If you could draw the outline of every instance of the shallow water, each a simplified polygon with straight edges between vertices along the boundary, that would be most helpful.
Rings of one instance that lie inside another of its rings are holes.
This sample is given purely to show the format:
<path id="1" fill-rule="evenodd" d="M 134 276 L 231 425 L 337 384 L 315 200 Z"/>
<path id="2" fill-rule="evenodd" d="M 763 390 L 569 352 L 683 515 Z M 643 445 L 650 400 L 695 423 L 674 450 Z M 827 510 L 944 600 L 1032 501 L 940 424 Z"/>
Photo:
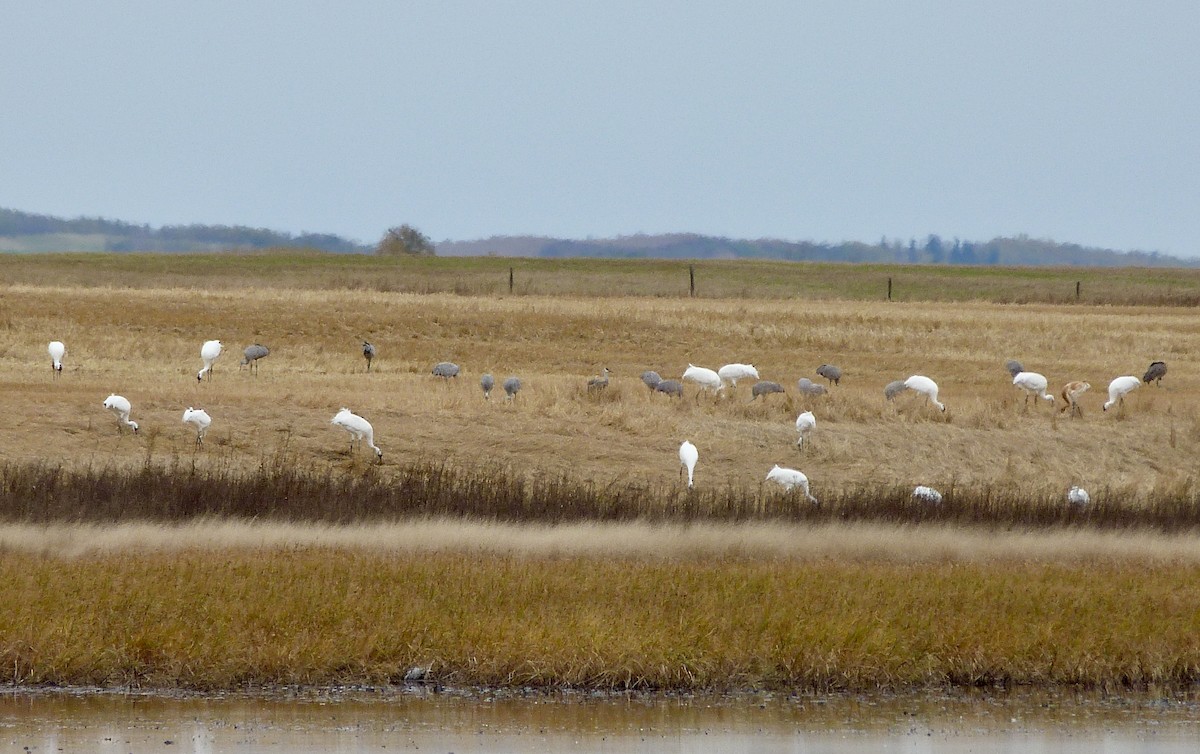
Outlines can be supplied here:
<path id="1" fill-rule="evenodd" d="M 1195 752 L 1200 745 L 1200 705 L 1191 697 L 1056 695 L 1037 693 L 973 693 L 872 696 L 786 697 L 763 695 L 677 697 L 405 692 L 314 692 L 260 695 L 178 696 L 78 689 L 62 691 L 12 691 L 0 695 L 0 751 L 187 752 L 562 752 L 963 752 Z"/>

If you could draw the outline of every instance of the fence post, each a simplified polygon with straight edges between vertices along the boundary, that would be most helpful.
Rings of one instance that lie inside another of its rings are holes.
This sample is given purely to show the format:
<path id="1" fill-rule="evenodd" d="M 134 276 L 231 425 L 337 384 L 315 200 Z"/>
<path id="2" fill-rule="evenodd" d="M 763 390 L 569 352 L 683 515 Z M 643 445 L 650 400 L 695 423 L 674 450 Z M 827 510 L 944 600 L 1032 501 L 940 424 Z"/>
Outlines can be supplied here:
<path id="1" fill-rule="evenodd" d="M 1075 295 L 1077 302 L 1080 298 L 1081 292 L 1081 281 L 1077 281 L 1075 288 Z"/>
<path id="2" fill-rule="evenodd" d="M 514 286 L 514 278 L 513 267 L 510 266 L 509 273 L 509 279 L 508 283 L 509 289 L 509 293 L 512 294 Z"/>
<path id="3" fill-rule="evenodd" d="M 890 301 L 892 300 L 892 277 L 889 276 L 887 283 L 887 300 Z"/>
<path id="4" fill-rule="evenodd" d="M 694 297 L 695 295 L 694 265 L 689 265 L 689 293 L 690 297 Z"/>

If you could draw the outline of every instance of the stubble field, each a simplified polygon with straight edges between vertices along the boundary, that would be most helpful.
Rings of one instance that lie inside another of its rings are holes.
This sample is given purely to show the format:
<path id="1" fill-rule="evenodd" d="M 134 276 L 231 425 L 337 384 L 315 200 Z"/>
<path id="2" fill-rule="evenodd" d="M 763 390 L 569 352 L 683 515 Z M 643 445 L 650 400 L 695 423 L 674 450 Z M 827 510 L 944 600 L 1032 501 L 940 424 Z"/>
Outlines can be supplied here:
<path id="1" fill-rule="evenodd" d="M 587 263 L 584 287 L 509 292 L 468 283 L 477 272 L 460 260 L 395 262 L 385 270 L 393 291 L 363 286 L 358 268 L 342 273 L 304 258 L 232 259 L 226 270 L 204 258 L 164 257 L 114 277 L 110 257 L 12 259 L 0 297 L 0 454 L 5 460 L 3 568 L 46 575 L 6 581 L 0 604 L 20 609 L 0 633 L 0 656 L 20 683 L 131 682 L 188 686 L 393 680 L 418 664 L 448 682 L 586 686 L 852 688 L 920 683 L 1192 683 L 1200 666 L 1197 569 L 1195 459 L 1200 437 L 1200 386 L 1190 365 L 1200 326 L 1185 304 L 1192 273 L 1135 275 L 1116 305 L 1049 296 L 1021 270 L 987 284 L 1004 293 L 960 302 L 944 280 L 920 301 L 864 301 L 856 268 L 775 264 L 776 277 L 805 276 L 814 293 L 796 297 L 768 284 L 773 266 L 707 266 L 705 280 L 726 272 L 726 293 L 690 298 L 645 291 L 683 266 Z M 327 613 L 309 579 L 339 578 L 346 557 L 385 627 L 345 641 L 345 618 L 296 666 L 286 660 L 301 644 L 287 622 Z M 646 368 L 677 379 L 689 363 L 715 367 L 748 361 L 790 393 L 752 401 L 745 382 L 721 398 L 649 394 L 638 377 Z M 1009 357 L 1047 375 L 1053 389 L 1071 379 L 1091 382 L 1079 420 L 1023 400 L 1002 366 Z M 1100 412 L 1107 382 L 1161 359 L 1171 367 L 1162 387 L 1141 386 L 1120 411 Z M 166 633 L 135 629 L 164 572 L 213 599 L 198 613 L 181 594 L 147 624 L 177 627 Z M 371 419 L 385 462 L 348 452 L 348 437 L 328 422 L 342 405 Z M 223 636 L 215 649 L 197 637 L 235 607 L 223 590 L 261 607 L 261 631 Z M 824 513 L 762 483 L 775 462 L 805 471 Z M 910 393 L 885 402 L 882 386 L 915 373 L 940 384 L 944 414 Z M 449 505 L 410 505 L 428 474 L 469 479 Z M 824 397 L 800 397 L 794 383 L 826 361 L 843 367 L 845 378 Z M 477 377 L 518 375 L 525 386 L 514 401 L 484 400 Z M 112 391 L 130 398 L 139 434 L 122 433 L 100 403 Z M 700 448 L 695 494 L 682 491 L 676 451 L 683 438 Z M 117 574 L 130 599 L 77 603 L 105 573 Z M 204 407 L 215 420 L 202 449 L 179 419 L 187 406 Z M 948 491 L 945 513 L 921 511 L 906 496 L 915 483 Z M 197 382 L 200 343 L 213 338 L 226 345 L 211 381 Z M 982 626 L 1021 621 L 1020 630 L 929 632 L 929 626 L 970 616 Z M 278 535 L 285 521 L 347 524 L 325 537 Z M 272 348 L 257 377 L 236 367 L 242 348 L 256 341 Z M 820 612 L 851 582 L 859 584 L 854 616 Z M 806 408 L 819 420 L 809 448 L 797 450 L 793 421 Z M 1062 496 L 1075 483 L 1092 492 L 1092 511 L 1070 512 Z M 68 344 L 65 372 L 54 378 L 45 345 L 54 338 Z M 604 628 L 616 614 L 644 630 L 635 643 Z M 592 396 L 584 383 L 605 365 L 614 373 L 608 391 Z M 429 369 L 443 359 L 463 367 L 456 381 L 434 379 Z M 519 527 L 475 536 L 468 527 L 489 520 Z M 888 513 L 882 524 L 843 523 L 865 519 L 873 499 Z M 592 519 L 621 521 L 581 533 L 563 522 Z M 580 614 L 568 633 L 551 630 L 553 614 Z M 359 350 L 364 338 L 380 350 L 370 374 Z M 1129 608 L 1120 626 L 1101 623 L 1113 603 Z M 729 614 L 731 601 L 767 612 L 754 619 Z M 579 593 L 546 584 L 561 577 L 592 585 Z M 142 535 L 110 536 L 116 527 L 154 522 Z M 356 509 L 351 498 L 369 492 L 384 502 Z M 661 585 L 657 607 L 641 601 L 652 584 Z M 1022 524 L 1021 509 L 1040 510 L 1034 528 Z M 184 492 L 150 477 L 185 478 Z M 702 642 L 681 625 L 710 626 Z M 921 608 L 932 579 L 941 595 Z M 452 581 L 454 600 L 432 597 Z M 1155 510 L 1152 526 L 1127 530 Z M 55 613 L 71 604 L 68 629 Z M 1025 590 L 1033 566 L 1039 588 Z"/>

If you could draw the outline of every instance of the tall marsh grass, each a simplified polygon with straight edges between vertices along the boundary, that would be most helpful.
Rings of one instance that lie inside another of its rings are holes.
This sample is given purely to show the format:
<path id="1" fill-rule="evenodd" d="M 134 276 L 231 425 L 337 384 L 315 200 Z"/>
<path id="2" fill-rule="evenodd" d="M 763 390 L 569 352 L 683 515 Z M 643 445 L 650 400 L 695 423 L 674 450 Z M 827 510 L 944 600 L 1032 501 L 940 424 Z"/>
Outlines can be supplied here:
<path id="1" fill-rule="evenodd" d="M 943 503 L 936 505 L 912 498 L 910 487 L 880 485 L 851 488 L 825 497 L 818 506 L 772 486 L 699 490 L 615 481 L 605 485 L 553 475 L 522 475 L 498 468 L 465 469 L 445 464 L 412 464 L 382 469 L 366 464 L 350 470 L 297 466 L 278 458 L 255 469 L 191 462 L 78 468 L 35 463 L 0 463 L 0 520 L 27 523 L 69 522 L 188 521 L 207 517 L 317 522 L 342 524 L 433 517 L 553 524 L 584 521 L 715 522 L 782 521 L 802 523 L 857 522 L 972 525 L 998 527 L 1071 526 L 1108 529 L 1147 528 L 1176 533 L 1200 528 L 1200 491 L 1187 483 L 1157 487 L 1147 495 L 1119 488 L 1093 490 L 1093 503 L 1083 508 L 1067 504 L 1059 490 L 969 485 L 947 487 Z"/>
<path id="2" fill-rule="evenodd" d="M 412 667 L 426 668 L 429 681 L 457 685 L 705 690 L 859 690 L 948 685 L 1073 684 L 1111 688 L 1158 686 L 1180 688 L 1200 681 L 1200 565 L 924 564 L 809 562 L 770 559 L 656 560 L 564 556 L 479 558 L 475 553 L 399 555 L 305 548 L 241 553 L 122 554 L 66 560 L 0 552 L 0 674 L 13 684 L 84 684 L 223 689 L 277 684 L 400 683 Z"/>

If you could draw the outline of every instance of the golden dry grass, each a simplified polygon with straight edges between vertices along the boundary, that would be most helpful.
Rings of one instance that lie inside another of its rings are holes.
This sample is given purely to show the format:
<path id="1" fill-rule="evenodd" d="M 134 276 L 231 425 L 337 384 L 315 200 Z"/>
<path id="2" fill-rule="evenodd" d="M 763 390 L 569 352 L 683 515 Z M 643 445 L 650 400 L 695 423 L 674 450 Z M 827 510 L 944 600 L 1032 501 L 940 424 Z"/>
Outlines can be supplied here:
<path id="1" fill-rule="evenodd" d="M 676 483 L 678 444 L 687 437 L 699 446 L 698 485 L 756 487 L 773 463 L 799 466 L 811 477 L 815 493 L 866 483 L 977 483 L 1150 490 L 1190 483 L 1200 436 L 1200 387 L 1188 359 L 1200 347 L 1200 322 L 1185 308 L 1025 305 L 541 297 L 473 297 L 332 290 L 265 290 L 121 289 L 11 285 L 3 288 L 0 357 L 0 454 L 9 459 L 101 464 L 194 456 L 192 437 L 179 421 L 184 407 L 203 406 L 215 419 L 198 462 L 253 466 L 285 449 L 301 463 L 354 467 L 368 458 L 349 459 L 345 434 L 327 423 L 345 405 L 371 419 L 387 462 L 438 460 L 595 480 Z M 714 367 L 729 361 L 753 362 L 764 377 L 786 384 L 793 394 L 749 403 L 746 387 L 726 399 L 674 400 L 648 393 L 637 377 L 646 368 L 677 378 L 689 362 Z M 1091 381 L 1082 420 L 1071 420 L 1044 405 L 1026 407 L 1001 365 L 1010 356 L 1047 375 L 1054 387 L 1074 378 Z M 1120 413 L 1098 411 L 1111 377 L 1141 373 L 1154 358 L 1172 365 L 1163 387 L 1139 388 Z M 890 404 L 881 397 L 884 383 L 918 372 L 938 380 L 948 412 L 939 415 L 911 393 Z M 794 381 L 825 361 L 841 365 L 847 375 L 829 396 L 809 400 L 794 394 Z M 515 403 L 484 402 L 476 381 L 483 372 L 520 375 L 525 386 Z M 100 403 L 111 391 L 127 395 L 143 428 L 141 436 L 121 436 Z M 214 337 L 227 345 L 211 382 L 196 384 L 200 343 Z M 820 425 L 807 452 L 797 452 L 792 421 L 802 409 L 813 409 Z M 256 378 L 236 368 L 242 347 L 257 340 L 273 348 Z M 44 344 L 62 338 L 69 349 L 64 376 L 53 380 Z M 612 387 L 601 396 L 588 396 L 583 384 L 604 365 L 613 369 Z M 428 372 L 442 358 L 459 362 L 464 374 L 447 385 Z M 375 342 L 381 352 L 371 375 L 358 352 L 362 337 Z"/>
<path id="2" fill-rule="evenodd" d="M 477 554 L 400 554 L 307 548 L 251 552 L 130 553 L 67 560 L 0 553 L 0 666 L 13 684 L 89 684 L 232 689 L 244 685 L 398 682 L 414 665 L 429 668 L 431 679 L 453 684 L 709 689 L 859 689 L 956 684 L 1188 685 L 1200 674 L 1200 565 L 922 564 L 725 558 L 671 560 L 580 557 L 565 555 L 478 558 Z"/>

